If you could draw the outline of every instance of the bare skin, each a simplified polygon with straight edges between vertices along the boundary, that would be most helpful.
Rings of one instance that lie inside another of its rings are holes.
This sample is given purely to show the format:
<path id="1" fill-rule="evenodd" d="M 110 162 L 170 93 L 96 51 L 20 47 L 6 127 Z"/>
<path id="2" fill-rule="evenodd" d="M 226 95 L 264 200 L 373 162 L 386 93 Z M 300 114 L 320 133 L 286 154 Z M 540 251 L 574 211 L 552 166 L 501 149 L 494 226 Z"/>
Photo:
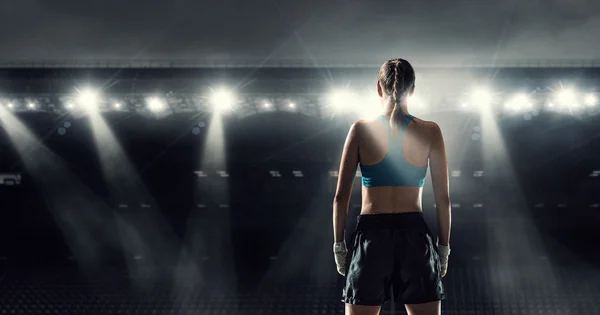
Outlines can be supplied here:
<path id="1" fill-rule="evenodd" d="M 422 120 L 417 118 L 409 124 L 403 136 L 403 155 L 410 164 L 420 167 L 429 164 L 436 203 L 438 218 L 439 244 L 448 245 L 450 234 L 450 208 L 448 178 L 448 170 L 443 139 L 439 127 L 436 123 Z M 386 128 L 380 120 L 360 120 L 354 123 L 349 133 L 342 156 L 336 194 L 334 201 L 334 235 L 336 243 L 343 240 L 349 202 L 355 173 L 359 163 L 363 165 L 373 165 L 383 160 L 388 150 L 388 137 Z M 361 214 L 417 212 L 422 212 L 422 187 L 399 186 L 379 187 L 366 187 L 362 186 L 362 203 Z M 440 301 L 418 304 L 404 304 L 409 315 L 436 315 L 441 313 L 441 305 Z M 379 314 L 381 307 L 346 304 L 346 315 L 374 315 Z M 389 118 L 394 105 L 390 100 L 389 96 L 383 94 L 381 87 L 378 83 L 378 90 L 381 102 L 384 106 L 383 114 Z M 401 104 L 404 112 L 408 112 L 406 99 Z M 392 135 L 389 140 L 392 141 L 400 135 Z"/>
<path id="2" fill-rule="evenodd" d="M 419 304 L 405 304 L 408 315 L 437 315 L 441 314 L 441 305 L 440 301 L 431 302 Z M 368 306 L 347 304 L 345 306 L 345 315 L 378 315 L 380 312 L 381 306 Z"/>
<path id="3" fill-rule="evenodd" d="M 421 203 L 422 187 L 400 186 L 380 186 L 376 187 L 362 187 L 362 203 L 361 214 L 386 213 L 411 212 L 422 211 Z M 359 161 L 361 165 L 373 165 L 382 161 L 388 152 L 388 139 L 386 127 L 377 119 L 359 121 L 363 128 L 358 140 L 359 154 Z M 428 165 L 429 146 L 432 141 L 429 123 L 418 119 L 409 124 L 403 136 L 403 155 L 410 164 L 419 167 Z"/>

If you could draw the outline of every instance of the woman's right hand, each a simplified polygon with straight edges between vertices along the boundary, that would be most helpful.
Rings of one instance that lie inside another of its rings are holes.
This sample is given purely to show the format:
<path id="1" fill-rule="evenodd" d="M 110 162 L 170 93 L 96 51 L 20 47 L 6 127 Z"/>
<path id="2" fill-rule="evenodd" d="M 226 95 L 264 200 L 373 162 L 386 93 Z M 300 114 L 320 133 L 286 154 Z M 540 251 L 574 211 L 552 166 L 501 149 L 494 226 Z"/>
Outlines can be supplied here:
<path id="1" fill-rule="evenodd" d="M 347 250 L 346 246 L 345 241 L 337 243 L 334 243 L 334 250 L 333 248 L 335 261 L 338 273 L 343 276 L 345 276 L 347 268 L 346 264 Z"/>
<path id="2" fill-rule="evenodd" d="M 438 253 L 440 258 L 441 270 L 442 277 L 446 276 L 448 266 L 448 262 L 450 251 L 450 250 L 449 246 L 446 246 L 438 244 Z"/>

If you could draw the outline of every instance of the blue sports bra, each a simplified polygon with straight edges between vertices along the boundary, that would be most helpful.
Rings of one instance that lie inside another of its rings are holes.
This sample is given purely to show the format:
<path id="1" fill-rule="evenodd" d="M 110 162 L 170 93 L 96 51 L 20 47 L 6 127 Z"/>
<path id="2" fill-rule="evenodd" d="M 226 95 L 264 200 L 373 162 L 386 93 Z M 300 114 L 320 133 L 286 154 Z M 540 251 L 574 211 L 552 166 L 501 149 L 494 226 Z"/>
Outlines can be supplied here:
<path id="1" fill-rule="evenodd" d="M 408 125 L 415 117 L 409 114 L 402 122 L 401 130 L 398 136 L 397 140 L 391 141 L 391 128 L 387 117 L 381 114 L 378 118 L 383 122 L 386 127 L 388 138 L 388 152 L 382 161 L 373 165 L 360 165 L 362 176 L 362 185 L 367 187 L 380 186 L 423 186 L 427 170 L 427 166 L 421 167 L 417 167 L 409 163 L 404 157 L 402 151 L 402 143 L 403 135 Z"/>

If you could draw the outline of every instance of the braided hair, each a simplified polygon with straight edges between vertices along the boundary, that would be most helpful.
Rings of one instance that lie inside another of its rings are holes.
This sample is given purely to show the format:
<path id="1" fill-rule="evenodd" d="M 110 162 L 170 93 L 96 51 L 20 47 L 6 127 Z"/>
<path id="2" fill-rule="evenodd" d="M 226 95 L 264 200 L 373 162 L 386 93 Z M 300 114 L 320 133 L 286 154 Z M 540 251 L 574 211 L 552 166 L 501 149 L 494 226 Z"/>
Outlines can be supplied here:
<path id="1" fill-rule="evenodd" d="M 390 126 L 395 129 L 401 126 L 403 121 L 408 117 L 408 114 L 403 111 L 401 106 L 402 100 L 409 96 L 411 90 L 415 83 L 415 73 L 411 64 L 406 60 L 399 58 L 394 58 L 385 62 L 380 69 L 379 74 L 379 81 L 385 93 L 390 96 L 394 103 L 394 107 L 390 119 Z"/>

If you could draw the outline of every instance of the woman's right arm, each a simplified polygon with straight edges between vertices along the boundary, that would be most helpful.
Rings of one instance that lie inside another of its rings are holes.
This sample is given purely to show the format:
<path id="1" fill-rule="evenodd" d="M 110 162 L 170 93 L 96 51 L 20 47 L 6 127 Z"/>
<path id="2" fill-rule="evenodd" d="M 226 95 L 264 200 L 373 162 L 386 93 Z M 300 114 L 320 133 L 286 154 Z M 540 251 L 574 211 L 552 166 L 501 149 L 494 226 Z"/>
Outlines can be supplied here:
<path id="1" fill-rule="evenodd" d="M 448 166 L 444 142 L 440 127 L 435 123 L 433 123 L 432 134 L 432 140 L 430 150 L 430 156 L 429 161 L 434 195 L 438 220 L 438 244 L 448 246 L 450 238 L 451 216 L 451 208 L 449 192 Z"/>

